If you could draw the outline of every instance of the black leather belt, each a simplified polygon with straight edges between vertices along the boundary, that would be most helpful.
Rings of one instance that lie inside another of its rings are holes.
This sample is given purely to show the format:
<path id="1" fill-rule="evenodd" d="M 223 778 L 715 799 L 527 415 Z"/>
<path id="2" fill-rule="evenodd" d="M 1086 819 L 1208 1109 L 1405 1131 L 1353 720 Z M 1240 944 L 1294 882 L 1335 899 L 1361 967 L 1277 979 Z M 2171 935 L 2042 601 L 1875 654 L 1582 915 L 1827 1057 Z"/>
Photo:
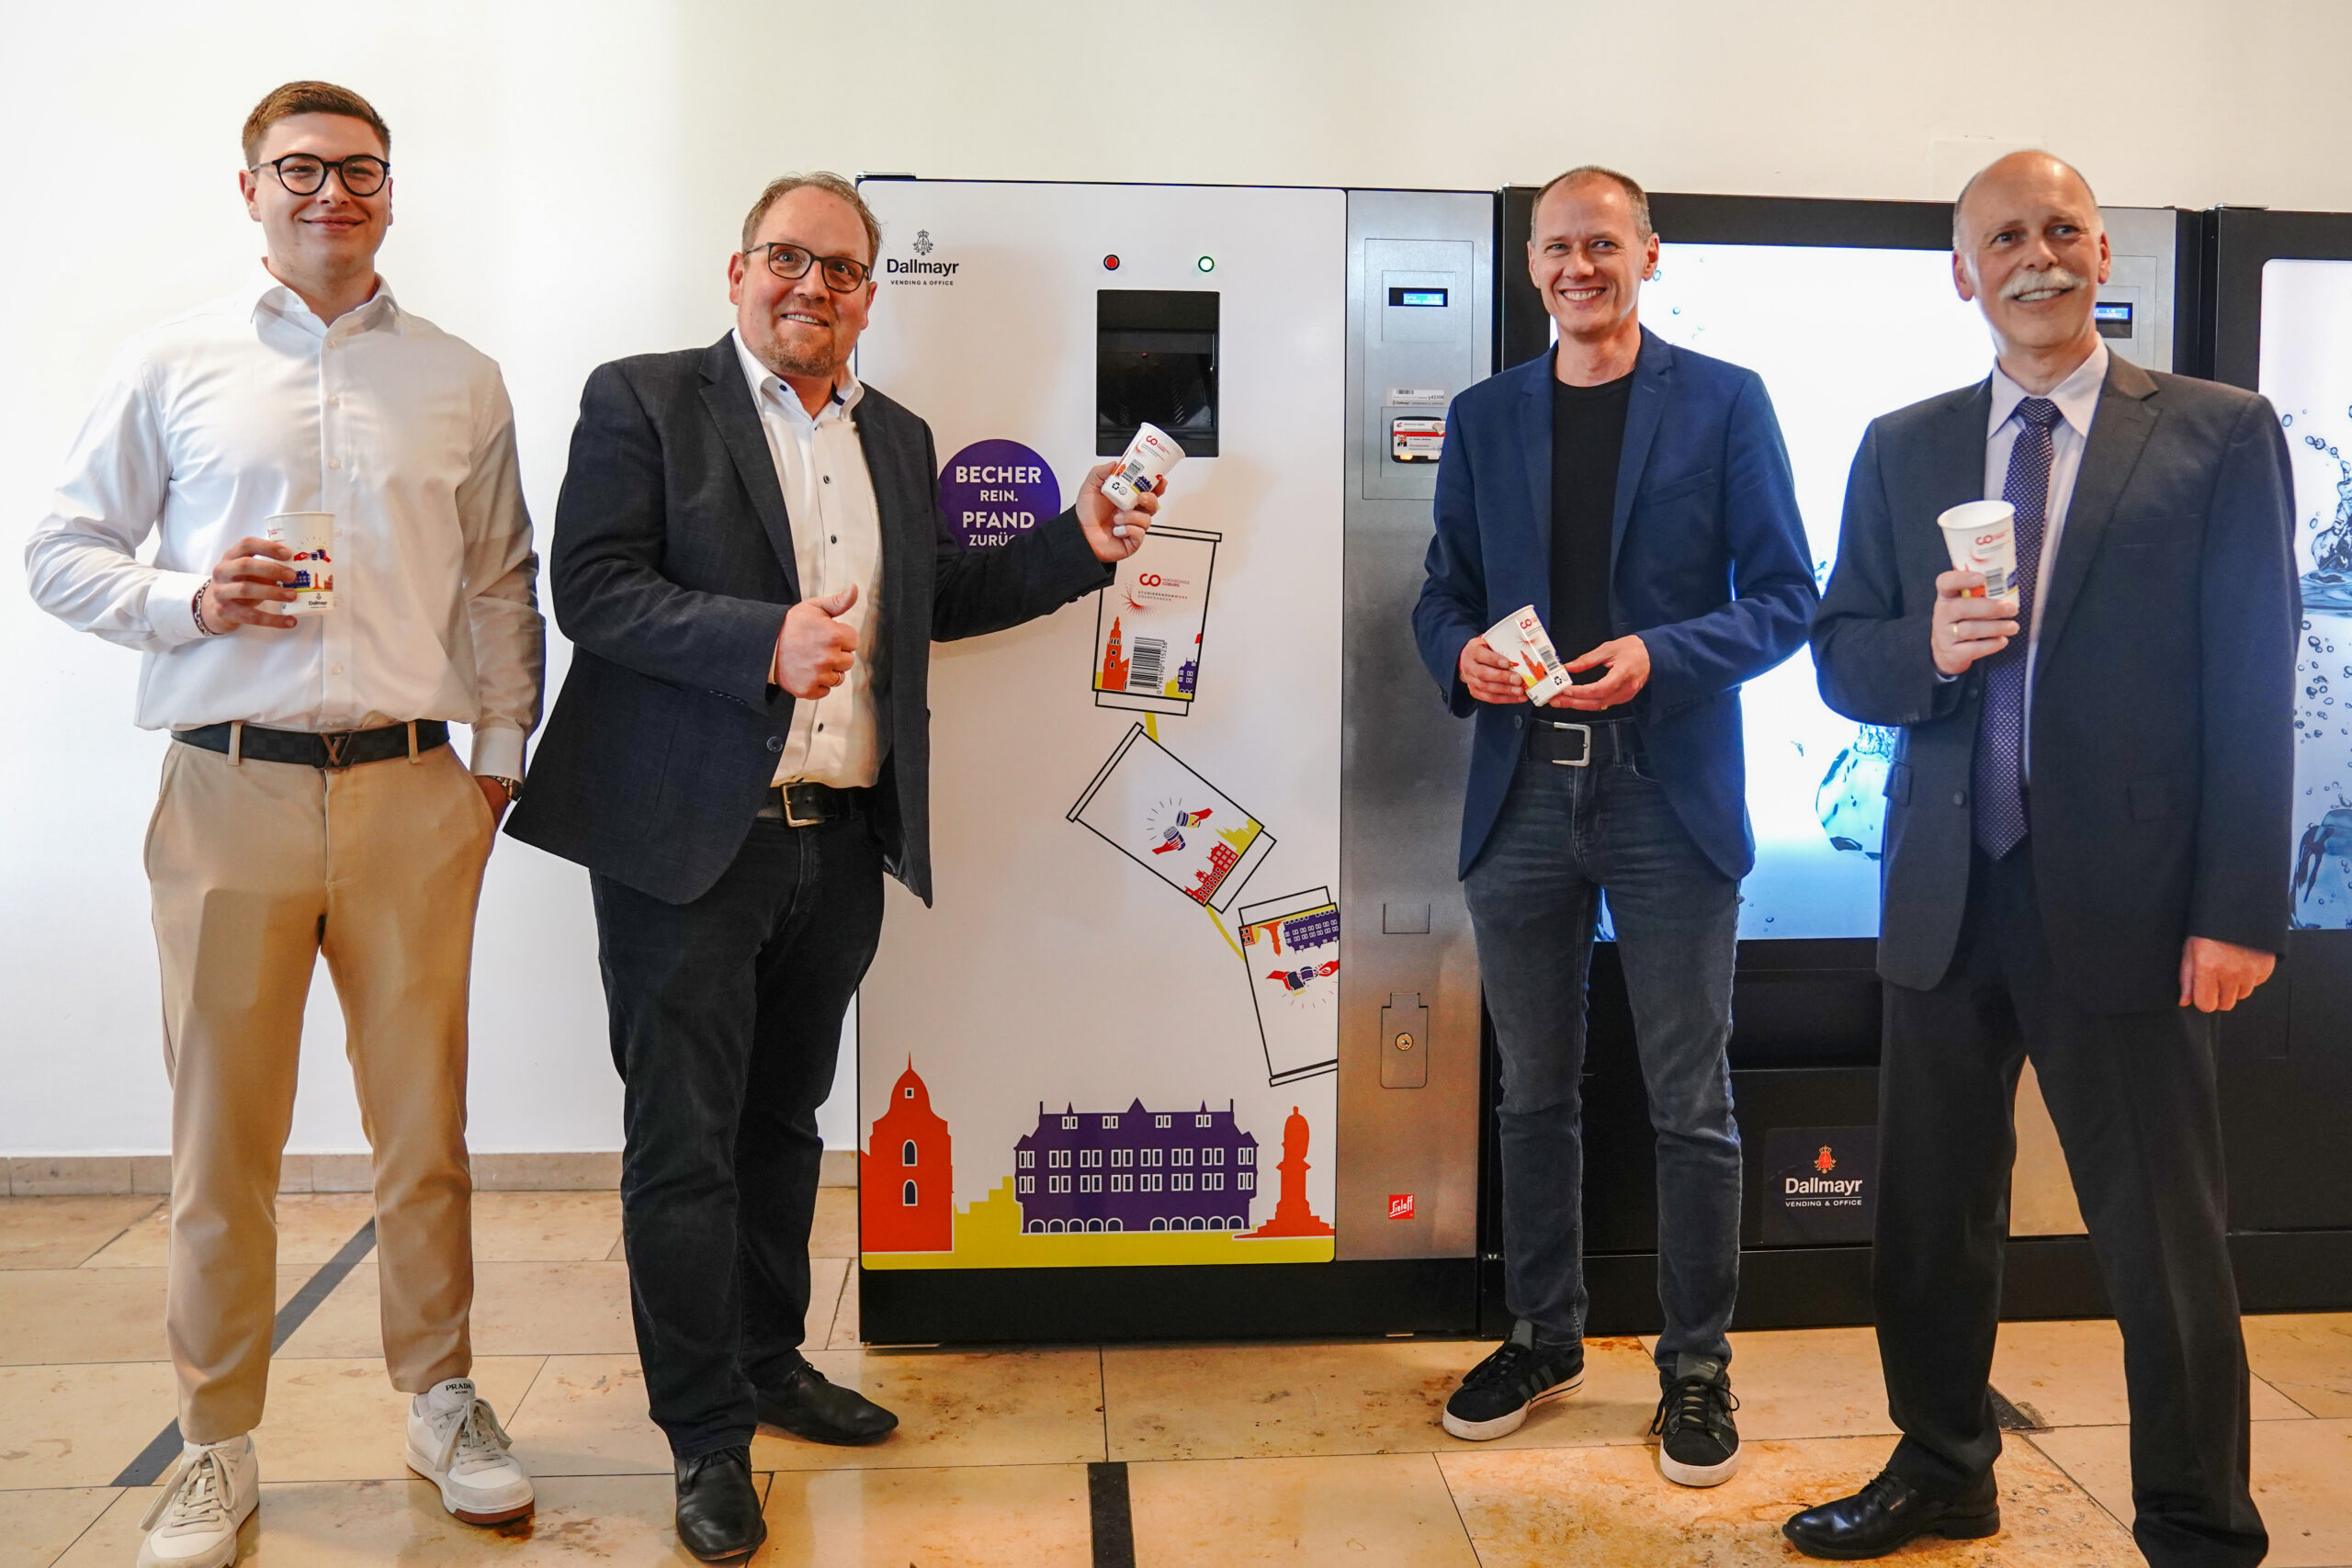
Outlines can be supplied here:
<path id="1" fill-rule="evenodd" d="M 758 818 L 781 820 L 792 828 L 810 827 L 865 811 L 872 792 L 869 787 L 842 788 L 812 783 L 799 783 L 770 786 L 767 800 L 757 814 Z"/>
<path id="2" fill-rule="evenodd" d="M 1587 723 L 1566 721 L 1538 716 L 1530 721 L 1526 754 L 1529 759 L 1570 767 L 1586 767 L 1595 761 L 1646 761 L 1636 725 L 1628 717 Z"/>
<path id="3" fill-rule="evenodd" d="M 309 732 L 274 729 L 243 723 L 223 723 L 173 731 L 173 739 L 242 760 L 289 763 L 332 771 L 421 753 L 447 744 L 448 726 L 441 720 L 422 720 L 355 730 L 336 732 Z"/>

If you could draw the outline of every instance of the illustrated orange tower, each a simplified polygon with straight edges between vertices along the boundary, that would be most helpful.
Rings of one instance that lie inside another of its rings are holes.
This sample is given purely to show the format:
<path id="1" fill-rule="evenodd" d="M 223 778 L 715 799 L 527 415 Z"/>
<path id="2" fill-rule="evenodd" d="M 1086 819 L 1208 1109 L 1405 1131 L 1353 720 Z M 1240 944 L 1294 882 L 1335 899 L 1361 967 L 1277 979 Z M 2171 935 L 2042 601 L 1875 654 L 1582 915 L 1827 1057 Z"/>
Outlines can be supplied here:
<path id="1" fill-rule="evenodd" d="M 1284 1123 L 1282 1159 L 1277 1167 L 1281 1176 L 1280 1195 L 1273 1216 L 1247 1235 L 1257 1237 L 1290 1237 L 1328 1236 L 1335 1234 L 1331 1226 L 1313 1213 L 1305 1194 L 1305 1178 L 1310 1168 L 1306 1156 L 1310 1134 L 1307 1122 L 1295 1105 Z"/>
<path id="2" fill-rule="evenodd" d="M 860 1155 L 861 1249 L 865 1252 L 944 1252 L 953 1250 L 952 1142 L 947 1122 L 933 1111 L 926 1086 L 910 1061 L 907 1068 L 891 1089 L 888 1104 L 871 1124 L 867 1146 Z"/>
<path id="3" fill-rule="evenodd" d="M 1125 692 L 1127 688 L 1131 663 L 1123 654 L 1123 643 L 1120 620 L 1115 617 L 1107 641 L 1103 663 L 1096 689 L 1114 692 Z"/>

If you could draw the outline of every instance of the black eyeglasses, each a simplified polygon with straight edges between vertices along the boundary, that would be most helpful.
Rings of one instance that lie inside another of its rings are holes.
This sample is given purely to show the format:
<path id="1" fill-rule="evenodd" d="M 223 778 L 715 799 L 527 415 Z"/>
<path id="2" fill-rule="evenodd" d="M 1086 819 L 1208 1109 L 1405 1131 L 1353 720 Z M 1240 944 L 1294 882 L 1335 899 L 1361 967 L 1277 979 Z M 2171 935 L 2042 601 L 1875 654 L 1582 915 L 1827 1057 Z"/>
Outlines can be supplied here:
<path id="1" fill-rule="evenodd" d="M 780 278 L 795 281 L 806 276 L 812 265 L 820 265 L 824 285 L 831 291 L 849 294 L 864 285 L 871 276 L 868 265 L 842 256 L 818 257 L 805 248 L 784 243 L 768 243 L 751 247 L 742 254 L 748 256 L 765 251 L 768 268 Z"/>
<path id="2" fill-rule="evenodd" d="M 291 194 L 309 196 L 322 190 L 328 174 L 334 173 L 349 195 L 358 198 L 372 196 L 381 189 L 389 177 L 389 162 L 372 155 L 354 155 L 330 162 L 310 154 L 295 153 L 253 166 L 255 173 L 265 167 L 275 170 L 282 186 Z"/>

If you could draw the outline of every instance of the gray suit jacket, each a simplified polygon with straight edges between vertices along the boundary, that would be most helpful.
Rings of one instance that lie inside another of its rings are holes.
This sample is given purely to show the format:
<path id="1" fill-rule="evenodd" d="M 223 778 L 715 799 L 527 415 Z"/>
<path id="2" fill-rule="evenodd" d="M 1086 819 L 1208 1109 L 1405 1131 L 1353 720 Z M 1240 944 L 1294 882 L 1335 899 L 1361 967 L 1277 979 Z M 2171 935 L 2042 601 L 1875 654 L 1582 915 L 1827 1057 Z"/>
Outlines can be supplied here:
<path id="1" fill-rule="evenodd" d="M 2191 934 L 2282 952 L 2289 909 L 2294 649 L 2300 607 L 2289 460 L 2278 421 L 2264 398 L 2214 383 L 2144 371 L 2118 357 L 2110 361 L 2045 594 L 2031 707 L 2030 847 L 2044 927 L 2061 982 L 2086 1010 L 2114 1013 L 2174 1006 L 2182 943 Z M 1822 695 L 1841 715 L 1903 730 L 1887 784 L 1879 970 L 1889 982 L 1918 989 L 1939 984 L 1954 953 L 1969 884 L 1973 828 L 1969 791 L 1984 674 L 1939 682 L 1928 646 L 1935 577 L 1950 565 L 1935 519 L 1943 509 L 1984 495 L 1990 381 L 1933 398 L 1872 422 L 1849 479 L 1838 558 L 1811 634 Z"/>
<path id="2" fill-rule="evenodd" d="M 555 520 L 548 570 L 555 615 L 575 654 L 506 831 L 659 898 L 683 904 L 707 891 L 736 856 L 763 800 L 791 723 L 794 699 L 766 681 L 786 611 L 801 597 L 789 522 L 769 448 L 730 337 L 707 347 L 602 365 L 588 379 Z M 887 750 L 874 814 L 891 874 L 930 900 L 927 676 L 930 643 L 1007 628 L 1107 585 L 1114 574 L 1093 556 L 1072 513 L 1067 511 L 1005 548 L 962 550 L 938 512 L 934 443 L 926 423 L 868 386 L 854 413 L 881 522 L 881 639 L 873 671 Z"/>

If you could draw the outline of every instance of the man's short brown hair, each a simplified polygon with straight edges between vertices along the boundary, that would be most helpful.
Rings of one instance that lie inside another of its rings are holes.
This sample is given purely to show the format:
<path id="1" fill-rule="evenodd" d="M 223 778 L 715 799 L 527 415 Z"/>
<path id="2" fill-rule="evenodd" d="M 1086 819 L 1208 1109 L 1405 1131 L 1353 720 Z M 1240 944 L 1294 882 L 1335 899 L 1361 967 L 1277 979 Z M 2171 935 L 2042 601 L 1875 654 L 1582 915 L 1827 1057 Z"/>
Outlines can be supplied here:
<path id="1" fill-rule="evenodd" d="M 363 121 L 371 128 L 389 159 L 390 133 L 383 119 L 367 100 L 351 90 L 322 81 L 305 80 L 288 83 L 274 89 L 258 103 L 245 119 L 243 133 L 243 149 L 247 167 L 254 166 L 266 130 L 278 121 L 298 115 L 318 113 L 345 116 Z"/>
<path id="2" fill-rule="evenodd" d="M 862 197 L 854 183 L 834 173 L 820 171 L 804 174 L 788 174 L 769 182 L 749 210 L 742 227 L 741 248 L 748 252 L 755 242 L 756 232 L 769 208 L 792 190 L 811 186 L 833 195 L 850 205 L 861 220 L 869 242 L 868 265 L 878 260 L 880 231 L 877 220 Z"/>
<path id="3" fill-rule="evenodd" d="M 1630 176 L 1612 169 L 1596 164 L 1585 164 L 1572 168 L 1554 177 L 1540 189 L 1531 208 L 1531 241 L 1534 218 L 1544 198 L 1555 187 L 1589 179 L 1605 179 L 1615 183 L 1624 191 L 1636 222 L 1638 237 L 1646 241 L 1654 232 L 1647 197 L 1643 187 Z"/>

